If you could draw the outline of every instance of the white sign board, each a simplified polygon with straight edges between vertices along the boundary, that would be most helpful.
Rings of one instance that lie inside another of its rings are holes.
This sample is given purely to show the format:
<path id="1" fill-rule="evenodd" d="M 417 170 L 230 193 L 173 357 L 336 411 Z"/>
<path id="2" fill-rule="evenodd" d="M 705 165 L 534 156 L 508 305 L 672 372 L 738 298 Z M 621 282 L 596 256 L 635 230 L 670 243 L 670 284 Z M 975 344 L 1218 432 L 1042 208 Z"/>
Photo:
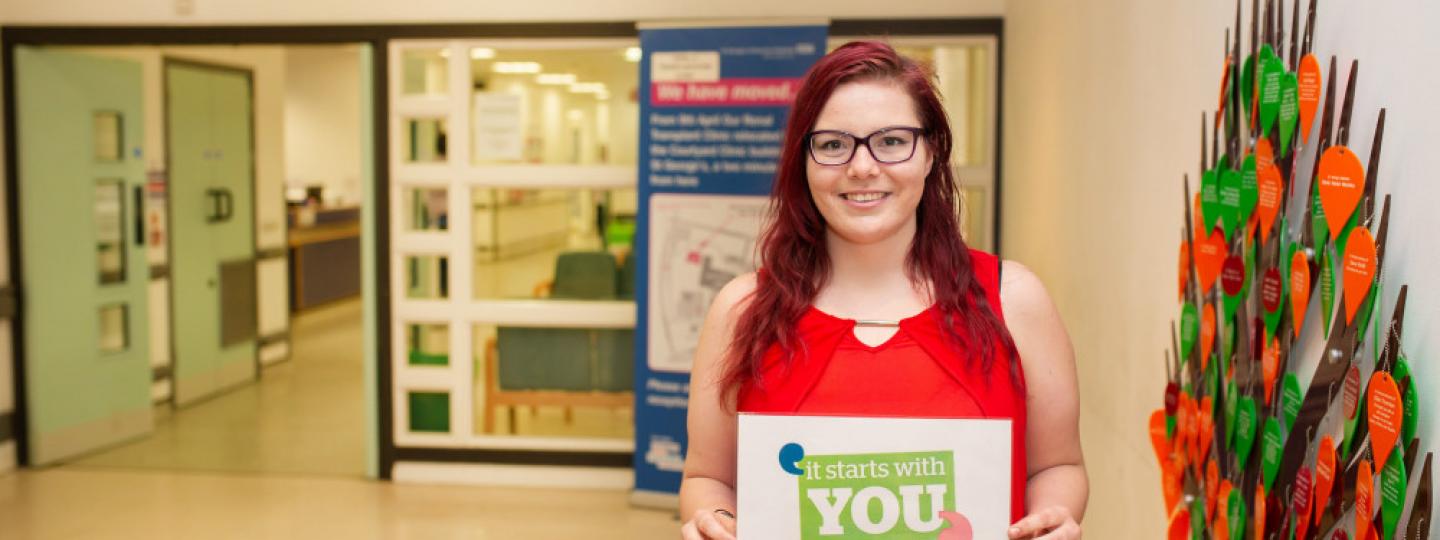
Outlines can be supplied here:
<path id="1" fill-rule="evenodd" d="M 472 149 L 475 159 L 482 161 L 521 161 L 524 156 L 524 144 L 525 96 L 520 94 L 492 92 L 475 92 L 472 99 L 473 131 Z"/>
<path id="2" fill-rule="evenodd" d="M 721 55 L 719 51 L 675 51 L 673 52 L 655 52 L 651 54 L 651 82 L 712 82 L 720 80 Z"/>
<path id="3" fill-rule="evenodd" d="M 1010 522 L 1011 422 L 1007 419 L 878 418 L 741 414 L 739 420 L 737 468 L 738 538 L 778 539 L 869 538 L 939 538 L 943 540 L 1005 539 Z"/>

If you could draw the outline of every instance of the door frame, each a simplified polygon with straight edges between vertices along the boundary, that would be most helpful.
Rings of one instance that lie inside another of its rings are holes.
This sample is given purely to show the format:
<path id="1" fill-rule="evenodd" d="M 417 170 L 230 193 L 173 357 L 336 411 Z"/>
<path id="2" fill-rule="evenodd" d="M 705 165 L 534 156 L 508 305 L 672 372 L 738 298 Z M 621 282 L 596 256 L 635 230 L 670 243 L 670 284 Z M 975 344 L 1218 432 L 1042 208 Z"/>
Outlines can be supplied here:
<path id="1" fill-rule="evenodd" d="M 151 26 L 98 27 L 25 25 L 21 26 L 0 26 L 0 88 L 3 92 L 6 205 L 8 263 L 12 269 L 10 284 L 1 291 L 14 291 L 13 301 L 0 301 L 0 308 L 12 304 L 12 353 L 14 397 L 14 429 L 12 434 L 17 450 L 17 464 L 21 467 L 30 467 L 27 398 L 25 379 L 24 298 L 18 200 L 19 187 L 18 140 L 15 57 L 17 46 L 171 46 L 194 45 L 294 45 L 355 44 L 368 45 L 371 51 L 369 91 L 372 101 L 368 114 L 382 120 L 388 113 L 388 97 L 385 79 L 388 58 L 383 54 L 390 32 L 379 26 L 209 26 L 173 27 Z M 389 257 L 389 157 L 387 152 L 371 151 L 372 182 L 367 188 L 376 228 L 370 232 L 362 231 L 362 242 L 370 242 L 379 261 Z M 388 265 L 375 267 L 376 289 L 375 302 L 363 308 L 375 310 L 377 322 L 389 319 Z M 371 148 L 384 148 L 388 141 L 388 127 L 385 122 L 372 120 Z M 250 78 L 252 107 L 252 160 L 255 141 L 253 73 Z M 376 337 L 380 350 L 389 350 L 388 336 L 379 332 Z M 386 445 L 380 444 L 381 463 L 386 459 Z M 252 194 L 255 185 L 252 166 Z"/>
<path id="2" fill-rule="evenodd" d="M 248 139 L 250 170 L 248 185 L 252 204 L 251 221 L 252 238 L 249 257 L 258 270 L 261 252 L 255 246 L 260 234 L 258 222 L 255 218 L 257 171 L 256 99 L 253 69 L 219 62 L 197 60 L 161 53 L 161 69 L 162 143 L 165 147 L 165 165 L 167 189 L 166 203 L 166 266 L 170 269 L 167 276 L 168 308 L 170 316 L 169 348 L 170 392 L 165 401 L 172 407 L 176 407 L 178 380 L 174 375 L 177 362 L 175 307 L 176 303 L 174 269 L 175 257 L 172 222 L 174 202 L 170 185 L 174 156 L 171 146 L 170 117 L 171 94 L 169 85 L 170 67 L 175 66 L 184 66 L 213 71 L 236 73 L 245 77 L 250 108 L 247 119 L 250 135 Z M 260 379 L 262 369 L 259 343 L 262 337 L 257 335 L 255 339 L 257 346 L 252 359 L 255 371 L 251 381 Z M 229 389 L 221 389 L 220 393 L 207 396 L 191 403 L 197 404 L 222 394 Z"/>
<path id="3" fill-rule="evenodd" d="M 605 466 L 630 467 L 629 455 L 620 458 L 608 452 L 517 452 L 502 450 L 397 447 L 394 441 L 390 327 L 394 324 L 390 296 L 390 214 L 389 41 L 394 39 L 593 38 L 637 38 L 636 20 L 605 22 L 250 26 L 63 26 L 24 25 L 0 26 L 0 87 L 3 91 L 6 201 L 11 281 L 8 289 L 15 291 L 13 327 L 15 430 L 20 466 L 29 466 L 24 376 L 23 277 L 21 273 L 17 198 L 18 188 L 17 136 L 14 62 L 16 45 L 283 45 L 363 43 L 370 46 L 371 152 L 372 183 L 367 203 L 373 205 L 374 231 L 362 231 L 361 241 L 374 247 L 374 301 L 363 308 L 374 310 L 375 331 L 375 389 L 376 477 L 389 480 L 393 463 L 402 459 L 437 462 L 539 463 L 550 464 L 567 461 Z M 998 254 L 1003 246 L 1001 233 L 1004 82 L 1004 20 L 998 17 L 910 19 L 831 19 L 831 36 L 995 36 L 997 44 L 996 113 L 992 151 L 995 167 L 993 243 Z"/>

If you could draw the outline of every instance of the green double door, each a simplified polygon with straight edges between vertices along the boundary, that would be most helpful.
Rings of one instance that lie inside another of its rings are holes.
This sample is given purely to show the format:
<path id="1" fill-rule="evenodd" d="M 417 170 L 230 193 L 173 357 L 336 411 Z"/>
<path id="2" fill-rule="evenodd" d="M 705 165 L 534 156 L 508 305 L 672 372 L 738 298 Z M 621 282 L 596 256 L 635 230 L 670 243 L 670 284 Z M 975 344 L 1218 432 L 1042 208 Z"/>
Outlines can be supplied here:
<path id="1" fill-rule="evenodd" d="M 152 427 L 150 348 L 148 326 L 147 286 L 149 278 L 141 204 L 144 198 L 142 71 L 139 63 L 21 46 L 16 50 L 18 149 L 18 199 L 26 426 L 29 463 L 47 464 L 147 433 Z"/>
<path id="2" fill-rule="evenodd" d="M 166 133 L 169 149 L 170 313 L 172 343 L 151 343 L 149 325 L 155 306 L 148 303 L 152 271 L 147 258 L 146 187 L 142 68 L 139 62 L 22 45 L 15 51 L 19 234 L 27 461 L 33 465 L 54 463 L 149 433 L 153 426 L 151 349 L 171 347 L 175 403 L 184 405 L 253 379 L 256 374 L 256 286 L 254 241 L 252 93 L 249 72 L 172 62 L 165 63 Z"/>
<path id="3" fill-rule="evenodd" d="M 177 405 L 185 405 L 254 379 L 257 373 L 256 339 L 257 311 L 253 185 L 254 179 L 251 83 L 249 72 L 198 64 L 167 62 L 165 69 L 170 197 L 172 305 L 174 352 L 174 394 Z"/>

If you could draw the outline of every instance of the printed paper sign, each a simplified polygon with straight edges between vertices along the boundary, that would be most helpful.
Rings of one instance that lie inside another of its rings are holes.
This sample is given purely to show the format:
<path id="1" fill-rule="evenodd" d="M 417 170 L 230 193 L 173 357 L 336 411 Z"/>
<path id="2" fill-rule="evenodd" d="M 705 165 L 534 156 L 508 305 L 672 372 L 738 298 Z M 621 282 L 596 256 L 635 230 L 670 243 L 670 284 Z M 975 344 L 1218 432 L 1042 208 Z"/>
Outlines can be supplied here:
<path id="1" fill-rule="evenodd" d="M 488 92 L 477 92 L 472 97 L 473 134 L 472 153 L 475 158 L 484 161 L 521 161 L 524 157 L 525 123 L 525 95 L 519 94 Z"/>
<path id="2" fill-rule="evenodd" d="M 739 419 L 737 474 L 739 538 L 781 539 L 871 538 L 880 539 L 936 538 L 960 540 L 1006 538 L 1010 515 L 1011 421 L 1003 419 L 934 419 L 740 414 Z"/>

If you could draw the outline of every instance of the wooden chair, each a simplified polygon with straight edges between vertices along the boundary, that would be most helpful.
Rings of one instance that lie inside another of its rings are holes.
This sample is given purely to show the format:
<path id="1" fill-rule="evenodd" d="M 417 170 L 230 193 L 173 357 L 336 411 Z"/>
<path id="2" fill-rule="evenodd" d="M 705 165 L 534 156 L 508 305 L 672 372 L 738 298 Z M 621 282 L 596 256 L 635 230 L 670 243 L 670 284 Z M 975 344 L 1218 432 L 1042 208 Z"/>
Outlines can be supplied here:
<path id="1" fill-rule="evenodd" d="M 509 406 L 511 433 L 515 428 L 515 406 L 564 406 L 567 423 L 571 419 L 573 406 L 588 406 L 619 408 L 633 406 L 634 333 L 628 329 L 545 328 L 501 326 L 485 346 L 485 374 L 487 382 L 483 427 L 488 434 L 494 431 L 496 407 Z M 537 292 L 554 299 L 616 299 L 620 280 L 613 255 L 603 252 L 566 252 L 557 259 L 554 282 L 537 287 Z"/>

